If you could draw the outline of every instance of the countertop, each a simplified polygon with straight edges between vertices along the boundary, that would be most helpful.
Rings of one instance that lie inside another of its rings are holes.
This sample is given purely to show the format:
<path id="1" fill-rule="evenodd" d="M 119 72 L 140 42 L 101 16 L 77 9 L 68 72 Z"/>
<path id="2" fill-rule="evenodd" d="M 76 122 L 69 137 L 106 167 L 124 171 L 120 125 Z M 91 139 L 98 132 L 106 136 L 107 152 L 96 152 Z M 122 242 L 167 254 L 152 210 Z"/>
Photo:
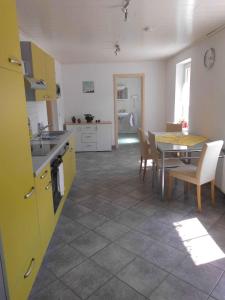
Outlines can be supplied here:
<path id="1" fill-rule="evenodd" d="M 42 170 L 54 157 L 62 148 L 68 140 L 73 133 L 72 131 L 65 131 L 65 133 L 64 134 L 59 136 L 55 139 L 51 140 L 43 140 L 42 143 L 45 144 L 56 144 L 54 148 L 50 151 L 48 155 L 44 156 L 32 156 L 33 167 L 34 175 L 37 176 L 39 175 Z M 32 143 L 33 143 L 37 144 L 41 142 L 37 141 L 33 141 Z"/>
<path id="2" fill-rule="evenodd" d="M 67 122 L 64 124 L 69 125 L 99 125 L 112 124 L 112 122 L 110 121 L 102 121 L 98 123 L 94 122 L 96 121 L 90 122 L 89 123 L 87 122 L 83 121 L 79 123 L 77 122 L 75 123 L 71 122 Z"/>

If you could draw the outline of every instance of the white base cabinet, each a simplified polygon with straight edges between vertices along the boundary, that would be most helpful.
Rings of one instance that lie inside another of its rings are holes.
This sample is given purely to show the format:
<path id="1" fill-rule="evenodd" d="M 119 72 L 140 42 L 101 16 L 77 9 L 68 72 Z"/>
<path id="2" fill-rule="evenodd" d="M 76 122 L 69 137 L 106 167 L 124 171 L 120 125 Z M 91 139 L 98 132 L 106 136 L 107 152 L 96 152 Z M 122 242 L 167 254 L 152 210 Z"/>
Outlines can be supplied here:
<path id="1" fill-rule="evenodd" d="M 67 129 L 73 131 L 74 133 L 76 144 L 76 151 L 78 152 L 97 151 L 111 151 L 112 149 L 112 124 L 96 124 L 93 123 L 89 124 L 68 124 L 66 125 Z"/>

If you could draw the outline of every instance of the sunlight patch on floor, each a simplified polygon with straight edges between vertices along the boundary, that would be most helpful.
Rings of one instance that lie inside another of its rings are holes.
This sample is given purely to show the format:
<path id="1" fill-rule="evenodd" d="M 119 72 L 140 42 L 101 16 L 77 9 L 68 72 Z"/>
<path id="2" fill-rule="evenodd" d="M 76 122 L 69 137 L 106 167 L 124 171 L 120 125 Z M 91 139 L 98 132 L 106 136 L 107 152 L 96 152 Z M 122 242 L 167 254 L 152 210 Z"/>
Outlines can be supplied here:
<path id="1" fill-rule="evenodd" d="M 193 218 L 185 220 L 173 223 L 175 227 L 177 232 L 189 254 L 195 264 L 196 265 L 200 265 L 212 262 L 221 259 L 225 258 L 225 255 L 221 248 L 220 248 L 199 220 L 198 218 Z"/>

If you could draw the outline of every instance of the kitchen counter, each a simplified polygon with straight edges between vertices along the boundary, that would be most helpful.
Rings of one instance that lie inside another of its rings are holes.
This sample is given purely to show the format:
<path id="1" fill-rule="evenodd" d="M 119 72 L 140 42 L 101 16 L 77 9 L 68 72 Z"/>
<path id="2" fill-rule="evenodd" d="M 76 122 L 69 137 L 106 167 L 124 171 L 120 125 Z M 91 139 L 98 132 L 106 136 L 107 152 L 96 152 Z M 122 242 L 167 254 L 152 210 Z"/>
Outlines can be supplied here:
<path id="1" fill-rule="evenodd" d="M 57 154 L 62 148 L 69 139 L 73 133 L 74 132 L 69 131 L 65 131 L 65 133 L 59 136 L 55 139 L 47 140 L 43 140 L 42 143 L 45 144 L 49 145 L 50 144 L 56 144 L 48 154 L 44 156 L 32 156 L 33 167 L 34 175 L 37 176 L 39 175 L 42 170 Z M 41 142 L 37 141 L 33 141 L 32 144 L 38 144 Z"/>
<path id="2" fill-rule="evenodd" d="M 81 121 L 80 123 L 76 122 L 77 123 L 69 122 L 64 123 L 67 125 L 103 125 L 112 124 L 112 122 L 110 121 L 102 121 L 98 123 L 94 122 L 96 121 L 90 122 Z"/>

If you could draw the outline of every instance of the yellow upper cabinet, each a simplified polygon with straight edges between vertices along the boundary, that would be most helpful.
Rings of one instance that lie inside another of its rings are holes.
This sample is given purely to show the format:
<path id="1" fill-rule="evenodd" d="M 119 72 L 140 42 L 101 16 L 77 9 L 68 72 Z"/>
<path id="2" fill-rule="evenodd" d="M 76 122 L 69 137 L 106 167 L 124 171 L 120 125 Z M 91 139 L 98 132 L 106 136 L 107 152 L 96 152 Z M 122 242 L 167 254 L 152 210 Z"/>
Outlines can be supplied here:
<path id="1" fill-rule="evenodd" d="M 21 46 L 22 56 L 25 66 L 26 77 L 25 81 L 26 93 L 26 97 L 28 101 L 47 101 L 56 100 L 56 89 L 55 72 L 55 68 L 54 59 L 49 55 L 33 43 L 29 42 L 21 42 Z M 30 88 L 30 84 L 27 78 L 32 78 L 36 81 L 42 81 L 46 86 L 46 88 L 36 88 L 34 89 Z"/>
<path id="2" fill-rule="evenodd" d="M 0 66 L 15 71 L 22 72 L 21 58 L 21 54 L 19 42 L 19 38 L 17 21 L 16 16 L 16 0 L 0 0 L 0 39 L 1 43 L 0 50 Z"/>

